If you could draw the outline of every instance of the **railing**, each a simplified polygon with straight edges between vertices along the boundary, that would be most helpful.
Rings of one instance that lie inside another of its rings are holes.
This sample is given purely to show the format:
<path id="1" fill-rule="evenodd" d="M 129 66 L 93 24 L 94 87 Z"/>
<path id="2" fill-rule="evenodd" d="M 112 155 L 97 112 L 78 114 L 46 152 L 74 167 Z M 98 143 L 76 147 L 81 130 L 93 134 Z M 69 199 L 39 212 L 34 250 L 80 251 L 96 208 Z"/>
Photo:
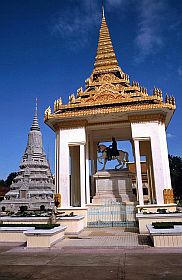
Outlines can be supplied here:
<path id="1" fill-rule="evenodd" d="M 118 202 L 114 202 L 112 201 L 102 205 L 93 205 L 89 206 L 88 211 L 88 221 L 87 226 L 90 227 L 132 227 L 136 226 L 136 213 L 135 206 L 133 205 L 126 205 Z"/>

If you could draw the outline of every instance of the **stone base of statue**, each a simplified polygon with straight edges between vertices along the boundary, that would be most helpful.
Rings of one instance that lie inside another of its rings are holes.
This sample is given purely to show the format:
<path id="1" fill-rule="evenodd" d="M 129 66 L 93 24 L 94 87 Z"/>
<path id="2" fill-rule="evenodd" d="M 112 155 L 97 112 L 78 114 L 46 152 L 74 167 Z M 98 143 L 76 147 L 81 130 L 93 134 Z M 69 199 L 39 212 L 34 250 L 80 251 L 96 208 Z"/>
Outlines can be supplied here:
<path id="1" fill-rule="evenodd" d="M 95 180 L 96 186 L 96 193 L 92 201 L 93 204 L 105 204 L 112 201 L 115 202 L 125 203 L 128 204 L 133 203 L 137 200 L 135 196 L 132 192 L 132 176 L 131 172 L 129 172 L 127 168 L 122 170 L 117 170 L 99 171 L 95 174 L 93 176 Z"/>

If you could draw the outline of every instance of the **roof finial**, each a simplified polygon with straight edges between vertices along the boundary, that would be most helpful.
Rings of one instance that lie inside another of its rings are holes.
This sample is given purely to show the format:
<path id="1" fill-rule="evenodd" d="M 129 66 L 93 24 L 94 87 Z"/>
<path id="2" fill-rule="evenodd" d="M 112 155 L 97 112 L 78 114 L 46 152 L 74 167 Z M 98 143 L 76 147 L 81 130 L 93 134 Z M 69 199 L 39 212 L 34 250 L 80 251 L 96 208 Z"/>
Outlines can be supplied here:
<path id="1" fill-rule="evenodd" d="M 104 0 L 102 0 L 102 18 L 106 17 L 105 16 L 104 11 Z"/>
<path id="2" fill-rule="evenodd" d="M 114 73 L 117 71 L 122 72 L 121 68 L 118 66 L 118 62 L 115 55 L 110 36 L 104 13 L 104 1 L 102 0 L 102 17 L 100 30 L 96 57 L 94 67 L 93 74 L 108 73 Z"/>
<path id="3" fill-rule="evenodd" d="M 36 108 L 36 114 L 38 110 L 38 98 L 36 96 L 36 106 L 35 110 Z"/>
<path id="4" fill-rule="evenodd" d="M 40 131 L 39 125 L 38 122 L 38 100 L 36 96 L 36 103 L 35 112 L 32 125 L 31 127 L 31 131 L 34 130 Z"/>

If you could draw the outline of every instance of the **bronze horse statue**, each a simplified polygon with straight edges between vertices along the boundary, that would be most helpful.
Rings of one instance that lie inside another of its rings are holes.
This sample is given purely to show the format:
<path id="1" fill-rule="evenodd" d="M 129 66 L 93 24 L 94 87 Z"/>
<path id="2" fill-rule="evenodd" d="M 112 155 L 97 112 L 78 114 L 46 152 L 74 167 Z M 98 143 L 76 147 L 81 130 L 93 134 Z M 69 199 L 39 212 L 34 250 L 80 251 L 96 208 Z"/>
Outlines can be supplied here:
<path id="1" fill-rule="evenodd" d="M 122 150 L 118 150 L 118 155 L 114 156 L 113 155 L 111 160 L 117 160 L 118 162 L 118 163 L 115 167 L 115 169 L 123 169 L 126 165 L 126 168 L 129 161 L 129 157 L 128 152 L 126 152 Z M 102 155 L 97 157 L 97 159 L 99 162 L 99 163 L 103 164 L 102 159 L 104 160 L 104 164 L 102 169 L 100 170 L 105 170 L 105 168 L 106 164 L 109 159 L 108 158 L 108 149 L 110 148 L 105 145 L 97 143 L 98 149 L 96 150 L 100 153 L 102 153 Z"/>

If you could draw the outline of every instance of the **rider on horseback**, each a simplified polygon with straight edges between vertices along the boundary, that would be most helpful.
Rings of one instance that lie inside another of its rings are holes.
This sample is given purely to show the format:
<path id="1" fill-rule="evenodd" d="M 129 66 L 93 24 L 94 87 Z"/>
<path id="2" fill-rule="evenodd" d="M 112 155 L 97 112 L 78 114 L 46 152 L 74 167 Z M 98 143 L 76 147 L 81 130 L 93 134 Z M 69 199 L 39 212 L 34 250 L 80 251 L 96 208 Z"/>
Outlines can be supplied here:
<path id="1" fill-rule="evenodd" d="M 112 137 L 112 145 L 110 145 L 107 149 L 107 156 L 109 161 L 113 159 L 117 156 L 119 156 L 119 152 L 117 148 L 117 143 L 114 137 Z"/>

